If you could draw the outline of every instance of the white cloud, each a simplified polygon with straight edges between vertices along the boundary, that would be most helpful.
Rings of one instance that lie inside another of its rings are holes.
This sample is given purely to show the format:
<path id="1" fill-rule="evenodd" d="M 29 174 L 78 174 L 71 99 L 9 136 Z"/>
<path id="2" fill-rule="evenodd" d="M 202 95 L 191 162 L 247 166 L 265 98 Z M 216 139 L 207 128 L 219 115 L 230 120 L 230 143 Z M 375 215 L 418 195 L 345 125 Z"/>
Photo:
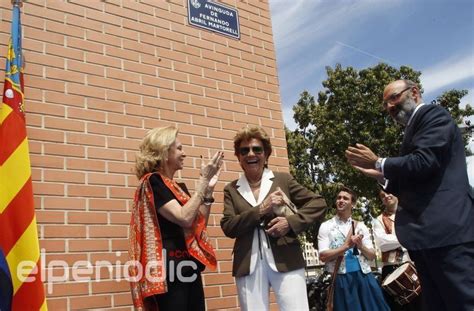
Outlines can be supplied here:
<path id="1" fill-rule="evenodd" d="M 399 31 L 405 29 L 404 24 L 411 22 L 412 17 L 403 15 L 392 18 L 390 12 L 395 12 L 405 8 L 407 4 L 413 5 L 411 1 L 405 0 L 285 0 L 270 0 L 273 30 L 280 82 L 282 105 L 285 123 L 290 128 L 294 128 L 292 107 L 297 100 L 301 91 L 305 89 L 317 97 L 318 85 L 326 77 L 324 66 L 333 66 L 336 62 L 362 68 L 373 64 L 374 60 L 384 62 L 397 67 L 399 62 L 417 63 L 419 57 L 418 53 L 430 53 L 430 51 L 411 50 L 407 56 L 403 56 L 405 51 L 393 52 L 393 48 L 402 49 L 404 48 L 382 40 L 392 37 L 397 37 Z M 461 89 L 469 89 L 469 94 L 462 99 L 462 107 L 467 103 L 474 104 L 474 55 L 471 44 L 469 49 L 458 47 L 453 48 L 458 54 L 432 66 L 427 65 L 422 71 L 421 80 L 425 89 L 426 98 L 452 88 Z M 376 25 L 388 19 L 384 31 L 380 32 Z M 423 5 L 418 3 L 413 12 L 418 14 L 424 10 Z M 423 64 L 428 59 L 422 56 Z M 437 53 L 433 53 L 432 59 L 436 58 Z M 434 30 L 428 36 L 436 34 Z"/>
<path id="2" fill-rule="evenodd" d="M 297 124 L 295 122 L 293 118 L 294 113 L 292 109 L 292 107 L 283 107 L 283 114 L 284 122 L 285 124 L 288 129 L 293 130 L 297 128 Z"/>
<path id="3" fill-rule="evenodd" d="M 466 105 L 466 104 L 470 104 L 472 108 L 474 105 L 474 88 L 471 88 L 467 90 L 468 92 L 468 94 L 461 99 L 461 101 L 460 105 L 463 109 Z"/>
<path id="4" fill-rule="evenodd" d="M 278 66 L 285 124 L 290 128 L 294 128 L 293 114 L 291 108 L 298 98 L 298 93 L 305 89 L 311 92 L 318 92 L 312 88 L 325 76 L 324 66 L 333 65 L 336 60 L 344 58 L 344 53 L 357 51 L 368 56 L 368 53 L 342 42 L 345 41 L 348 32 L 359 28 L 360 23 L 379 11 L 390 10 L 395 6 L 403 5 L 402 0 L 391 1 L 365 0 L 335 0 L 331 1 L 313 0 L 270 0 L 272 23 Z"/>
<path id="5" fill-rule="evenodd" d="M 323 55 L 319 54 L 317 58 L 310 61 L 303 58 L 297 59 L 289 66 L 280 70 L 280 82 L 285 82 L 280 85 L 282 94 L 291 94 L 293 90 L 298 90 L 300 92 L 307 89 L 317 100 L 317 91 L 312 87 L 315 86 L 313 74 L 323 72 L 319 69 L 334 62 L 340 54 L 344 47 L 339 44 L 335 44 L 326 50 Z M 291 99 L 282 97 L 284 124 L 290 129 L 296 129 L 296 124 L 293 119 L 293 113 L 292 108 L 299 98 L 299 93 L 293 95 Z M 282 77 L 291 77 L 291 79 L 283 80 Z"/>
<path id="6" fill-rule="evenodd" d="M 380 57 L 378 56 L 363 50 L 351 45 L 338 41 L 335 42 L 340 45 L 345 47 L 362 54 L 378 60 L 379 61 L 390 64 L 394 65 L 398 65 L 391 61 Z"/>
<path id="7" fill-rule="evenodd" d="M 377 1 L 373 0 L 331 1 L 299 0 L 290 1 L 280 0 L 270 0 L 274 38 L 276 44 L 278 48 L 277 55 L 278 59 L 295 59 L 288 56 L 301 52 L 299 50 L 306 48 L 326 37 L 330 38 L 335 34 L 346 33 L 348 29 L 352 29 L 361 21 L 380 10 L 391 10 L 393 6 L 400 6 L 402 1 Z"/>
<path id="8" fill-rule="evenodd" d="M 440 93 L 439 91 L 447 90 L 452 85 L 468 79 L 474 79 L 474 53 L 470 50 L 467 54 L 450 58 L 443 61 L 428 68 L 421 70 L 422 72 L 421 81 L 424 89 L 430 92 L 435 92 Z"/>
<path id="9" fill-rule="evenodd" d="M 281 86 L 286 90 L 298 89 L 302 91 L 305 88 L 309 88 L 308 84 L 312 85 L 314 81 L 309 77 L 320 71 L 325 66 L 334 62 L 340 54 L 340 53 L 343 48 L 340 44 L 335 44 L 322 53 L 318 55 L 318 57 L 310 60 L 303 58 L 296 58 L 293 63 L 289 66 L 282 68 L 281 72 L 284 73 L 280 76 L 292 77 Z"/>

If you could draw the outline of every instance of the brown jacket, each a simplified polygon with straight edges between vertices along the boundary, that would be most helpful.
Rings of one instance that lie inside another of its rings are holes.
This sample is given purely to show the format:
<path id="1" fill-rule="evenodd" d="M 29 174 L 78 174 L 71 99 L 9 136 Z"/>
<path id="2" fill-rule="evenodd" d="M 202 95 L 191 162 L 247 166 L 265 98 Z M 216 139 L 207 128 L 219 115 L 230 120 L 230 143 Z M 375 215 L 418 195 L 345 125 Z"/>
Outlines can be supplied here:
<path id="1" fill-rule="evenodd" d="M 295 214 L 287 217 L 291 230 L 284 236 L 277 238 L 268 236 L 275 261 L 277 270 L 281 272 L 287 272 L 304 267 L 305 263 L 297 236 L 301 232 L 305 230 L 311 223 L 323 221 L 327 206 L 325 201 L 320 195 L 316 194 L 302 186 L 288 173 L 273 172 L 274 177 L 267 180 L 262 180 L 261 191 L 268 191 L 265 197 L 280 188 L 296 206 L 299 211 Z M 221 227 L 227 237 L 236 238 L 233 250 L 234 257 L 232 275 L 238 277 L 248 275 L 250 270 L 250 262 L 254 230 L 261 222 L 257 206 L 252 206 L 244 196 L 250 194 L 241 188 L 249 187 L 245 177 L 230 183 L 224 188 L 224 214 L 221 220 Z M 265 223 L 275 216 L 266 216 Z"/>

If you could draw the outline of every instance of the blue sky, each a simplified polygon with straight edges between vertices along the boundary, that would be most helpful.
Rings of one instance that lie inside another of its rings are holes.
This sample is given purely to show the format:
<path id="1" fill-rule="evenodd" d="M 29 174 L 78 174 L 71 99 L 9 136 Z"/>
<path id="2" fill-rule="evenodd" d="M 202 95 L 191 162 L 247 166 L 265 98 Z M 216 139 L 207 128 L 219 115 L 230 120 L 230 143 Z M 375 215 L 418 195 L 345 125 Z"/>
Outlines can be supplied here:
<path id="1" fill-rule="evenodd" d="M 463 98 L 463 104 L 474 104 L 474 0 L 270 0 L 272 23 L 278 68 L 281 97 L 285 124 L 291 129 L 295 128 L 292 107 L 298 101 L 300 93 L 305 90 L 316 96 L 322 88 L 321 82 L 326 78 L 325 66 L 333 67 L 338 63 L 360 69 L 370 67 L 382 62 L 398 68 L 402 65 L 407 65 L 422 72 L 421 79 L 424 90 L 424 100 L 429 102 L 445 91 L 451 89 L 466 89 L 470 93 Z M 470 172 L 474 181 L 474 164 Z"/>

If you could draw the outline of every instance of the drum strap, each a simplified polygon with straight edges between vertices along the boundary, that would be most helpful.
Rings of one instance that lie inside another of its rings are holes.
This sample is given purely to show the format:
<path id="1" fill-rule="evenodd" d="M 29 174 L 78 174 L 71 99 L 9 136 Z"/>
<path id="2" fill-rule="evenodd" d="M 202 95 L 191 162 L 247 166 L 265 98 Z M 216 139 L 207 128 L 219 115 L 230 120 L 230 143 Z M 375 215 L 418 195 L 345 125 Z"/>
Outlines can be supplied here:
<path id="1" fill-rule="evenodd" d="M 343 256 L 339 256 L 336 260 L 334 270 L 332 274 L 332 277 L 331 284 L 329 287 L 327 297 L 326 311 L 333 311 L 334 296 L 334 292 L 335 282 L 339 268 L 343 258 Z"/>
<path id="2" fill-rule="evenodd" d="M 332 277 L 331 284 L 329 287 L 327 296 L 326 311 L 333 311 L 334 303 L 334 291 L 335 283 L 339 268 L 342 261 L 344 257 L 344 255 L 340 256 L 338 256 L 335 262 L 334 270 L 332 273 Z M 346 237 L 346 241 L 348 241 L 353 234 L 353 231 L 351 227 Z M 357 227 L 357 222 L 353 222 L 354 227 Z"/>
<path id="3" fill-rule="evenodd" d="M 390 214 L 384 212 L 382 215 L 382 220 L 384 227 L 386 233 L 388 234 L 392 234 L 394 222 L 390 217 Z"/>

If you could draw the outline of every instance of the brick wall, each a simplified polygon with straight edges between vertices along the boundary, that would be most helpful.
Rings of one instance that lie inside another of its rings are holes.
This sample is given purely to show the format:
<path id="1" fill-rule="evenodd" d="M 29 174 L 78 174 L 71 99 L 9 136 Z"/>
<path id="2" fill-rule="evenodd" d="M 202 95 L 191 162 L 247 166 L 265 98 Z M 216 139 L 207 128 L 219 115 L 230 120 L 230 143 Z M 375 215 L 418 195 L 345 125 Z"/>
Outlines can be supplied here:
<path id="1" fill-rule="evenodd" d="M 268 0 L 222 1 L 239 10 L 241 40 L 236 40 L 187 25 L 187 0 L 114 1 L 82 0 L 74 1 L 52 0 L 29 0 L 22 7 L 23 47 L 26 60 L 25 89 L 28 131 L 40 243 L 45 252 L 45 267 L 55 277 L 68 276 L 67 281 L 47 282 L 49 310 L 82 309 L 96 309 L 130 310 L 131 301 L 128 282 L 119 280 L 121 265 L 127 261 L 129 212 L 137 180 L 131 172 L 138 144 L 148 129 L 169 125 L 178 125 L 187 156 L 184 170 L 177 176 L 192 189 L 197 175 L 200 155 L 209 156 L 219 149 L 225 150 L 225 168 L 215 195 L 216 199 L 209 222 L 209 231 L 218 256 L 218 271 L 204 273 L 207 309 L 239 309 L 234 280 L 230 274 L 233 240 L 224 237 L 219 225 L 223 207 L 223 186 L 240 175 L 240 168 L 232 152 L 232 139 L 236 130 L 247 124 L 257 124 L 267 128 L 275 148 L 269 164 L 273 169 L 287 171 L 288 165 Z M 1 0 L 0 5 L 0 55 L 3 63 L 10 31 L 11 1 Z M 72 271 L 83 276 L 92 275 L 93 281 L 73 282 Z M 99 266 L 99 261 L 108 261 L 114 264 L 113 272 Z M 57 260 L 66 260 L 68 267 L 57 264 Z M 90 261 L 90 267 L 78 261 Z"/>

